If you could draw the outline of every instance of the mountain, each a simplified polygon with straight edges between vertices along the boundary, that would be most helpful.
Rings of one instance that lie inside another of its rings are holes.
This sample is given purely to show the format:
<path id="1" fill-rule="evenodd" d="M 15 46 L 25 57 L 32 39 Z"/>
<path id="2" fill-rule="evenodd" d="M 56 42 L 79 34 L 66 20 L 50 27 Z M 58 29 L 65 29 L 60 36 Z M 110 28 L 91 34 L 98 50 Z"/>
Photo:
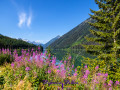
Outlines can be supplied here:
<path id="1" fill-rule="evenodd" d="M 0 48 L 10 48 L 14 49 L 21 48 L 26 48 L 30 47 L 28 48 L 35 47 L 37 46 L 33 44 L 31 44 L 29 43 L 24 41 L 20 38 L 17 39 L 8 37 L 1 34 L 0 35 Z"/>
<path id="2" fill-rule="evenodd" d="M 45 45 L 39 42 L 34 41 L 30 41 L 26 39 L 22 39 L 22 40 L 27 42 L 38 46 L 39 45 L 43 46 Z"/>
<path id="3" fill-rule="evenodd" d="M 80 24 L 71 30 L 67 33 L 62 36 L 57 40 L 51 44 L 50 45 L 51 48 L 54 49 L 68 48 L 72 47 L 73 48 L 81 47 L 80 44 L 85 42 L 86 40 L 85 41 L 84 36 L 88 35 L 89 37 L 90 35 L 90 34 L 89 30 L 91 26 L 87 23 L 90 22 L 94 22 L 96 21 L 91 18 L 88 18 L 88 19 L 84 21 Z"/>
<path id="4" fill-rule="evenodd" d="M 49 41 L 45 44 L 44 45 L 43 47 L 46 48 L 51 44 L 60 38 L 59 34 L 58 36 L 57 36 Z"/>

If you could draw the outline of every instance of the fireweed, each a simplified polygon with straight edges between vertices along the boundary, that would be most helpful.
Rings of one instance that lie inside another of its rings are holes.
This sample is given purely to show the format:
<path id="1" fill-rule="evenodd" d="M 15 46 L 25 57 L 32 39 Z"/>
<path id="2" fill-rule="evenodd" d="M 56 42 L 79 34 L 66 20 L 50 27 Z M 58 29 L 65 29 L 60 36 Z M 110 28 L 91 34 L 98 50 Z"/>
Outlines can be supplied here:
<path id="1" fill-rule="evenodd" d="M 77 84 L 71 84 L 70 83 L 69 88 L 74 89 L 72 88 L 85 89 L 89 89 L 93 90 L 98 89 L 106 89 L 106 90 L 110 89 L 110 90 L 118 88 L 120 89 L 120 85 L 119 81 L 113 82 L 112 80 L 108 80 L 108 73 L 102 73 L 100 70 L 99 66 L 97 64 L 93 70 L 89 70 L 88 65 L 82 66 L 80 66 L 79 70 L 78 68 L 73 69 L 74 65 L 70 65 L 71 57 L 72 56 L 69 56 L 67 61 L 66 59 L 63 64 L 62 61 L 60 61 L 62 64 L 57 66 L 55 65 L 56 61 L 56 57 L 52 56 L 54 57 L 50 58 L 50 53 L 47 57 L 46 54 L 48 52 L 42 53 L 38 51 L 40 50 L 33 52 L 33 49 L 27 51 L 22 49 L 22 50 L 20 57 L 17 53 L 17 50 L 13 50 L 15 51 L 11 54 L 12 53 L 8 50 L 4 49 L 1 50 L 0 49 L 0 53 L 7 54 L 5 53 L 10 53 L 14 58 L 14 62 L 11 63 L 11 65 L 6 66 L 6 69 L 4 74 L 6 78 L 6 83 L 8 87 L 11 86 L 11 88 L 15 85 L 16 85 L 22 80 L 28 80 L 31 84 L 32 88 L 42 88 L 41 84 L 42 85 L 44 86 L 44 89 L 50 88 L 51 89 L 49 85 L 48 87 L 48 84 L 43 85 L 43 80 L 47 80 L 49 82 L 52 80 L 54 80 L 54 82 L 60 82 L 64 84 L 64 80 L 66 80 L 78 82 Z M 72 70 L 74 70 L 74 73 L 71 73 Z M 25 88 L 28 86 L 24 87 Z M 71 87 L 74 86 L 76 87 Z M 59 88 L 61 88 L 60 86 Z M 28 79 L 25 79 L 26 78 Z"/>

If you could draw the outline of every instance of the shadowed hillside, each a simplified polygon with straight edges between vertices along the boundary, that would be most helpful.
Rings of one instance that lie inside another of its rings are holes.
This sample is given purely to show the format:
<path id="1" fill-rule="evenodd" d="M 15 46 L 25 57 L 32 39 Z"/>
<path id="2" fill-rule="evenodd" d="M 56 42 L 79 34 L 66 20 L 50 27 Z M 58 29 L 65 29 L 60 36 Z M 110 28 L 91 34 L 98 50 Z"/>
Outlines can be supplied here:
<path id="1" fill-rule="evenodd" d="M 55 49 L 60 48 L 58 49 L 64 48 L 75 47 L 75 46 L 80 44 L 81 43 L 85 42 L 84 36 L 89 35 L 90 34 L 89 30 L 90 28 L 90 24 L 89 26 L 88 22 L 94 22 L 94 20 L 90 18 L 89 18 L 83 22 L 71 30 L 67 33 L 62 36 L 57 40 L 50 45 L 51 48 Z M 82 46 L 77 46 L 80 47 Z"/>

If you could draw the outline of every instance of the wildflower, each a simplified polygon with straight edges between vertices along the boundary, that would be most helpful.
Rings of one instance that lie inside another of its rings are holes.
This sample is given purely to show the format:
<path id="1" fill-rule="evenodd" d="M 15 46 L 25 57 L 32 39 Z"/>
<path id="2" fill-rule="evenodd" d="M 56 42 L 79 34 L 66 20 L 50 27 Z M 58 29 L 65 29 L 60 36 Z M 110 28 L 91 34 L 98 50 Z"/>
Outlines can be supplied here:
<path id="1" fill-rule="evenodd" d="M 97 65 L 95 68 L 95 70 L 98 70 L 99 66 Z"/>
<path id="2" fill-rule="evenodd" d="M 61 71 L 59 70 L 55 71 L 58 73 Z"/>
<path id="3" fill-rule="evenodd" d="M 75 65 L 72 65 L 72 69 L 74 66 Z"/>
<path id="4" fill-rule="evenodd" d="M 64 62 L 66 65 L 66 60 Z"/>
<path id="5" fill-rule="evenodd" d="M 85 75 L 88 75 L 90 73 L 89 70 L 86 70 Z"/>
<path id="6" fill-rule="evenodd" d="M 103 74 L 99 73 L 96 75 L 100 76 Z"/>
<path id="7" fill-rule="evenodd" d="M 67 67 L 67 70 L 69 70 L 69 67 Z"/>
<path id="8" fill-rule="evenodd" d="M 51 73 L 51 70 L 48 70 L 48 73 Z"/>
<path id="9" fill-rule="evenodd" d="M 33 47 L 31 51 L 35 50 L 33 49 Z"/>
<path id="10" fill-rule="evenodd" d="M 71 56 L 69 56 L 68 60 L 71 60 Z"/>
<path id="11" fill-rule="evenodd" d="M 73 76 L 77 76 L 77 75 L 76 71 Z"/>
<path id="12" fill-rule="evenodd" d="M 28 71 L 31 69 L 28 67 L 27 66 L 25 70 Z"/>
<path id="13" fill-rule="evenodd" d="M 87 75 L 84 75 L 83 78 L 87 79 Z"/>
<path id="14" fill-rule="evenodd" d="M 111 86 L 109 89 L 110 90 L 112 90 Z"/>
<path id="15" fill-rule="evenodd" d="M 38 50 L 40 50 L 40 47 L 38 47 Z"/>
<path id="16" fill-rule="evenodd" d="M 50 55 L 49 53 L 48 57 L 52 56 Z"/>
<path id="17" fill-rule="evenodd" d="M 52 59 L 52 63 L 54 66 L 56 62 L 55 58 L 53 61 Z"/>
<path id="18" fill-rule="evenodd" d="M 111 79 L 108 84 L 111 88 L 113 82 L 112 81 Z"/>
<path id="19" fill-rule="evenodd" d="M 106 78 L 103 79 L 106 81 Z"/>
<path id="20" fill-rule="evenodd" d="M 56 68 L 59 68 L 59 66 L 56 66 Z"/>
<path id="21" fill-rule="evenodd" d="M 109 76 L 108 75 L 108 73 L 104 74 L 105 77 Z"/>
<path id="22" fill-rule="evenodd" d="M 116 81 L 115 84 L 118 85 L 119 85 L 119 81 Z"/>
<path id="23" fill-rule="evenodd" d="M 105 86 L 108 84 L 104 83 L 104 87 Z"/>
<path id="24" fill-rule="evenodd" d="M 69 76 L 71 75 L 69 74 L 68 74 Z"/>
<path id="25" fill-rule="evenodd" d="M 31 62 L 30 58 L 28 61 L 29 62 Z"/>
<path id="26" fill-rule="evenodd" d="M 63 64 L 59 67 L 62 69 L 64 69 L 64 64 Z"/>
<path id="27" fill-rule="evenodd" d="M 12 63 L 11 65 L 12 69 L 14 67 L 14 63 Z"/>
<path id="28" fill-rule="evenodd" d="M 75 73 L 77 70 L 78 69 L 75 69 Z"/>
<path id="29" fill-rule="evenodd" d="M 85 65 L 84 68 L 87 68 L 87 65 Z"/>
<path id="30" fill-rule="evenodd" d="M 61 78 L 65 79 L 63 78 L 65 78 L 66 70 L 62 69 L 60 74 Z"/>
<path id="31" fill-rule="evenodd" d="M 47 51 L 44 52 L 47 53 Z"/>

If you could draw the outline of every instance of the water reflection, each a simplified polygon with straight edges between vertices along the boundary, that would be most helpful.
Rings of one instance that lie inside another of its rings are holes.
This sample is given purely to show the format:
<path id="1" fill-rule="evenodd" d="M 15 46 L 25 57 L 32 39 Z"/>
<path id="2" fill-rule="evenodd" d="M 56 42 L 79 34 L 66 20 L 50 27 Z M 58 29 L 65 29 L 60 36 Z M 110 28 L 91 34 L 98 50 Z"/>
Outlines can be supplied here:
<path id="1" fill-rule="evenodd" d="M 63 49 L 54 49 L 53 51 L 52 49 L 52 54 L 53 52 L 54 56 L 56 56 L 57 60 L 64 60 L 67 55 L 70 54 L 72 56 L 72 60 L 76 61 L 74 63 L 74 65 L 75 67 L 80 66 L 82 62 L 80 61 L 83 60 L 83 57 L 95 58 L 95 57 L 87 53 L 86 52 L 84 49 L 73 49 L 69 50 Z"/>

